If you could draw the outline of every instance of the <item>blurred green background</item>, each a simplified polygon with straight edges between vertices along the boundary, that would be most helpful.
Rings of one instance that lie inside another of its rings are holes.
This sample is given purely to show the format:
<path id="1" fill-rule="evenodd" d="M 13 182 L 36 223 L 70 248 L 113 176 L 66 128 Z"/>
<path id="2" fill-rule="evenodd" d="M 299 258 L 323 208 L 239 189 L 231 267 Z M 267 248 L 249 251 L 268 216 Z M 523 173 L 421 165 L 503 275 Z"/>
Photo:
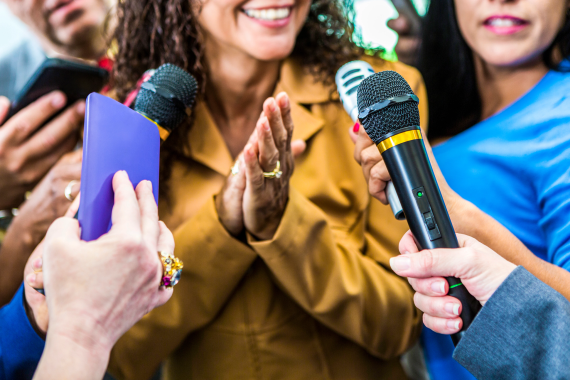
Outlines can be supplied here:
<path id="1" fill-rule="evenodd" d="M 386 50 L 383 57 L 390 60 L 396 60 L 397 57 L 394 51 L 398 38 L 397 34 L 387 27 L 387 21 L 397 17 L 398 13 L 390 0 L 355 0 L 356 21 L 356 25 L 359 30 L 360 38 L 355 42 L 364 47 L 382 47 Z M 412 0 L 419 14 L 423 16 L 426 12 L 429 0 Z"/>

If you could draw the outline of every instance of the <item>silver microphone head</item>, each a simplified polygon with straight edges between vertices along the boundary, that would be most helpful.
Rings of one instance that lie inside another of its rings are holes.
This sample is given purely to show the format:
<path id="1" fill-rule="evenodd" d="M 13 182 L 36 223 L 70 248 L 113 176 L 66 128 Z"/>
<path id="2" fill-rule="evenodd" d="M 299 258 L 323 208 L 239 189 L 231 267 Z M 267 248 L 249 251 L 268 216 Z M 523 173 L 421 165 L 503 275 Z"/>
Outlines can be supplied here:
<path id="1" fill-rule="evenodd" d="M 357 101 L 357 90 L 362 81 L 375 73 L 371 65 L 364 61 L 353 61 L 346 64 L 339 69 L 336 75 L 335 80 L 340 97 L 346 111 L 355 123 L 357 121 L 359 112 Z"/>

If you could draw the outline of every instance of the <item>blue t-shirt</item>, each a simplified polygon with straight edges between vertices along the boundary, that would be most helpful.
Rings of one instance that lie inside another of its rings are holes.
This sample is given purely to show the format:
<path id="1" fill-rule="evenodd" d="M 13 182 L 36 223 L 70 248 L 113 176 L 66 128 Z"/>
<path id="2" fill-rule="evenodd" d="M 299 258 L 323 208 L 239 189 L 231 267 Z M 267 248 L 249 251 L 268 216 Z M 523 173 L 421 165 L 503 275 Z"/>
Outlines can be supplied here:
<path id="1" fill-rule="evenodd" d="M 528 247 L 538 257 L 570 271 L 570 73 L 550 71 L 534 88 L 506 109 L 483 121 L 434 148 L 434 154 L 446 180 L 454 191 L 500 222 Z M 454 379 L 474 379 L 466 371 L 451 359 L 453 348 L 450 338 L 424 329 L 422 340 L 433 380 Z"/>
<path id="2" fill-rule="evenodd" d="M 24 293 L 22 285 L 12 300 L 9 304 L 0 309 L 0 380 L 9 380 L 16 379 L 21 380 L 32 379 L 34 373 L 43 351 L 45 343 L 37 334 L 29 322 L 24 306 Z"/>

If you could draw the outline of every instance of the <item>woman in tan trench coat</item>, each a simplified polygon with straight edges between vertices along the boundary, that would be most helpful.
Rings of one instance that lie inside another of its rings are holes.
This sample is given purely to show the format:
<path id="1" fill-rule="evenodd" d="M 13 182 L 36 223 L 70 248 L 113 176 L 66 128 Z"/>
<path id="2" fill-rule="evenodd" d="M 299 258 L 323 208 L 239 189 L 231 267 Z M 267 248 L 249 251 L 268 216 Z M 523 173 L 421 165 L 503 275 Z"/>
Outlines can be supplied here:
<path id="1" fill-rule="evenodd" d="M 415 341 L 420 330 L 420 315 L 413 305 L 411 287 L 389 269 L 389 258 L 397 254 L 397 245 L 408 226 L 394 219 L 388 207 L 370 197 L 361 169 L 353 158 L 354 147 L 346 131 L 352 122 L 335 96 L 334 73 L 344 62 L 362 57 L 363 51 L 352 44 L 352 26 L 338 0 L 124 0 L 119 3 L 115 76 L 118 97 L 124 97 L 144 71 L 168 61 L 182 66 L 198 78 L 203 92 L 188 123 L 167 141 L 162 154 L 160 216 L 175 235 L 176 255 L 184 261 L 184 272 L 171 300 L 145 317 L 117 343 L 112 354 L 110 372 L 120 379 L 148 379 L 165 360 L 163 376 L 168 379 L 404 379 L 398 357 Z M 424 85 L 415 68 L 370 58 L 375 70 L 395 70 L 404 76 L 420 99 L 421 122 L 427 123 L 427 103 Z M 281 178 L 266 178 L 260 173 L 274 170 L 279 159 Z"/>

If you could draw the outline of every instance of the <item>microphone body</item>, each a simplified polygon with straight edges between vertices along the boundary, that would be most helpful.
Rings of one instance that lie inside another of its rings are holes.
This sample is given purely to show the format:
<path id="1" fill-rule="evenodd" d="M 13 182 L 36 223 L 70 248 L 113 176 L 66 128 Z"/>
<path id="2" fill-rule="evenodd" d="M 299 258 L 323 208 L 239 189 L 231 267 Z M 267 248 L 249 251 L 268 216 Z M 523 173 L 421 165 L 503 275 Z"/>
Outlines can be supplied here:
<path id="1" fill-rule="evenodd" d="M 377 146 L 385 162 L 415 241 L 419 249 L 452 248 L 459 248 L 459 244 L 425 148 L 419 123 L 418 99 L 414 94 L 408 83 L 397 72 L 385 71 L 365 79 L 358 89 L 359 118 L 368 134 Z M 481 308 L 480 303 L 470 294 L 457 278 L 448 277 L 449 290 L 448 294 L 460 300 L 462 305 L 461 317 L 464 322 L 461 331 L 451 337 L 456 346 Z"/>
<path id="2" fill-rule="evenodd" d="M 452 248 L 459 248 L 455 232 L 443 200 L 441 193 L 430 164 L 419 127 L 411 127 L 398 130 L 377 145 L 385 162 L 415 241 L 419 249 Z M 480 303 L 467 292 L 459 279 L 452 277 L 447 277 L 449 288 L 448 294 L 460 300 L 462 304 L 462 311 L 460 316 L 463 321 L 463 329 L 457 334 L 451 336 L 453 341 L 456 346 L 463 334 L 470 325 L 481 307 Z"/>
<path id="3" fill-rule="evenodd" d="M 358 121 L 357 89 L 363 80 L 375 73 L 371 65 L 364 61 L 353 61 L 346 64 L 339 69 L 336 75 L 335 80 L 341 101 L 346 111 L 354 122 Z M 405 216 L 392 181 L 388 181 L 386 189 L 387 198 L 394 216 L 398 220 L 405 220 Z"/>

